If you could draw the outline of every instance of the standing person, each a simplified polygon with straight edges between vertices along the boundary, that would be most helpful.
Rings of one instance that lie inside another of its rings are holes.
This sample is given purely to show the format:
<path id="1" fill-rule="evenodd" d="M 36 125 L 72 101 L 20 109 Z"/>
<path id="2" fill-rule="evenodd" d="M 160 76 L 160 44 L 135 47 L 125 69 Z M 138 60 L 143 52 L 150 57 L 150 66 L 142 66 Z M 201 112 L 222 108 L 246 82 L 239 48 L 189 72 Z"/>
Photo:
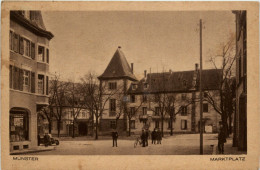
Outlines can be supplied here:
<path id="1" fill-rule="evenodd" d="M 161 144 L 162 137 L 162 133 L 161 133 L 160 129 L 158 129 L 157 136 L 157 144 Z"/>
<path id="2" fill-rule="evenodd" d="M 117 144 L 118 132 L 114 130 L 112 133 L 113 144 L 113 148 L 115 145 L 117 148 Z"/>
<path id="3" fill-rule="evenodd" d="M 152 144 L 156 144 L 156 130 L 155 127 L 151 134 L 152 142 Z"/>
<path id="4" fill-rule="evenodd" d="M 142 143 L 142 147 L 145 147 L 146 143 L 145 145 L 146 140 L 144 139 L 146 139 L 146 135 L 144 129 L 142 131 L 141 137 Z"/>
<path id="5" fill-rule="evenodd" d="M 149 134 L 148 130 L 146 128 L 145 135 L 145 144 L 146 142 L 145 146 L 148 146 L 148 142 Z"/>
<path id="6" fill-rule="evenodd" d="M 224 154 L 224 143 L 226 143 L 226 136 L 225 131 L 222 124 L 220 124 L 220 128 L 218 136 L 218 149 L 219 153 Z"/>

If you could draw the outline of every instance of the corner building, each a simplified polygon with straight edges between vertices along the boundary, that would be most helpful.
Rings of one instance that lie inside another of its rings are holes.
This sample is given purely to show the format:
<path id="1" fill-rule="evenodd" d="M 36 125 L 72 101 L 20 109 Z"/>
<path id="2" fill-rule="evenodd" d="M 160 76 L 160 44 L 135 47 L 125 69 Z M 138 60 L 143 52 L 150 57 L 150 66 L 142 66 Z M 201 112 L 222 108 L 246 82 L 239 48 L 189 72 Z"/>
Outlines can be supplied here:
<path id="1" fill-rule="evenodd" d="M 38 123 L 39 114 L 36 113 L 43 107 L 48 105 L 48 92 L 49 70 L 49 59 L 50 55 L 49 46 L 49 41 L 53 38 L 53 34 L 51 32 L 47 31 L 44 25 L 42 16 L 40 11 L 10 11 L 10 32 L 9 36 L 10 52 L 9 79 L 10 96 L 9 103 L 10 110 L 9 123 L 9 130 L 10 152 L 11 153 L 17 150 L 30 149 L 38 146 L 37 135 L 42 130 L 42 125 Z"/>

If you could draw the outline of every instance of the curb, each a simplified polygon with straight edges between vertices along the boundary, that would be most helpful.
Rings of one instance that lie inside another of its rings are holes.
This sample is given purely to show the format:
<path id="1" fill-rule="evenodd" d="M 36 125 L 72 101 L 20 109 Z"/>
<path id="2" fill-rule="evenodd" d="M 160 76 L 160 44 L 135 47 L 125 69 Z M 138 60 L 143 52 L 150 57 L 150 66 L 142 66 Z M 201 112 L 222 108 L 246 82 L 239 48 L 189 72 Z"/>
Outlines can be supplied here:
<path id="1" fill-rule="evenodd" d="M 23 155 L 21 154 L 34 153 L 41 152 L 55 150 L 55 147 L 53 148 L 41 150 L 31 150 L 16 152 L 10 153 L 10 155 L 21 155 L 19 154 Z"/>

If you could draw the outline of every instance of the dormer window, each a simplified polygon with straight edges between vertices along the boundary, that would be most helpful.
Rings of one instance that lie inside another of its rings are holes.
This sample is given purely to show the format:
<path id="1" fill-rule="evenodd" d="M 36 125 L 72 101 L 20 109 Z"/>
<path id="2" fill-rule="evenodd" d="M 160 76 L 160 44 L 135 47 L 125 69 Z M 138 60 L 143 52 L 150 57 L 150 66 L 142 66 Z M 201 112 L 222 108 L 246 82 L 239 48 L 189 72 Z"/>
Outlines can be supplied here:
<path id="1" fill-rule="evenodd" d="M 115 82 L 109 82 L 109 89 L 112 90 L 118 89 L 117 88 L 117 83 Z"/>

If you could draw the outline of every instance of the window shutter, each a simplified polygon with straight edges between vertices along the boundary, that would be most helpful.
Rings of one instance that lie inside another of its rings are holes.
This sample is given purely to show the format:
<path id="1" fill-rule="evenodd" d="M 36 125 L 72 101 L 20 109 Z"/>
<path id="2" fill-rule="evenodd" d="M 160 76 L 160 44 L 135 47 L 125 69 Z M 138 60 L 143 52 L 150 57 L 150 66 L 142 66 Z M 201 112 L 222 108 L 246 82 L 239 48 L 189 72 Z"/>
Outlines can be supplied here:
<path id="1" fill-rule="evenodd" d="M 49 91 L 48 84 L 48 76 L 46 76 L 46 95 L 48 95 L 48 89 Z"/>
<path id="2" fill-rule="evenodd" d="M 23 91 L 23 70 L 21 69 L 19 69 L 19 90 Z"/>
<path id="3" fill-rule="evenodd" d="M 35 73 L 33 72 L 31 72 L 31 92 L 34 93 L 35 93 Z"/>
<path id="4" fill-rule="evenodd" d="M 13 67 L 14 66 L 10 65 L 9 70 L 9 87 L 12 88 L 13 80 Z"/>
<path id="5" fill-rule="evenodd" d="M 10 50 L 13 50 L 12 46 L 13 42 L 12 39 L 13 41 L 13 33 L 14 32 L 10 31 L 9 40 Z"/>
<path id="6" fill-rule="evenodd" d="M 31 42 L 31 58 L 34 59 L 35 59 L 35 43 Z"/>
<path id="7" fill-rule="evenodd" d="M 14 89 L 16 90 L 20 89 L 18 88 L 19 86 L 18 87 L 19 80 L 19 71 L 17 67 L 14 67 Z"/>
<path id="8" fill-rule="evenodd" d="M 14 32 L 13 36 L 14 40 L 13 38 L 13 48 L 15 52 L 19 52 L 19 38 L 18 34 L 15 34 Z"/>
<path id="9" fill-rule="evenodd" d="M 19 52 L 22 56 L 24 53 L 24 46 L 23 39 L 20 35 L 19 38 Z"/>

